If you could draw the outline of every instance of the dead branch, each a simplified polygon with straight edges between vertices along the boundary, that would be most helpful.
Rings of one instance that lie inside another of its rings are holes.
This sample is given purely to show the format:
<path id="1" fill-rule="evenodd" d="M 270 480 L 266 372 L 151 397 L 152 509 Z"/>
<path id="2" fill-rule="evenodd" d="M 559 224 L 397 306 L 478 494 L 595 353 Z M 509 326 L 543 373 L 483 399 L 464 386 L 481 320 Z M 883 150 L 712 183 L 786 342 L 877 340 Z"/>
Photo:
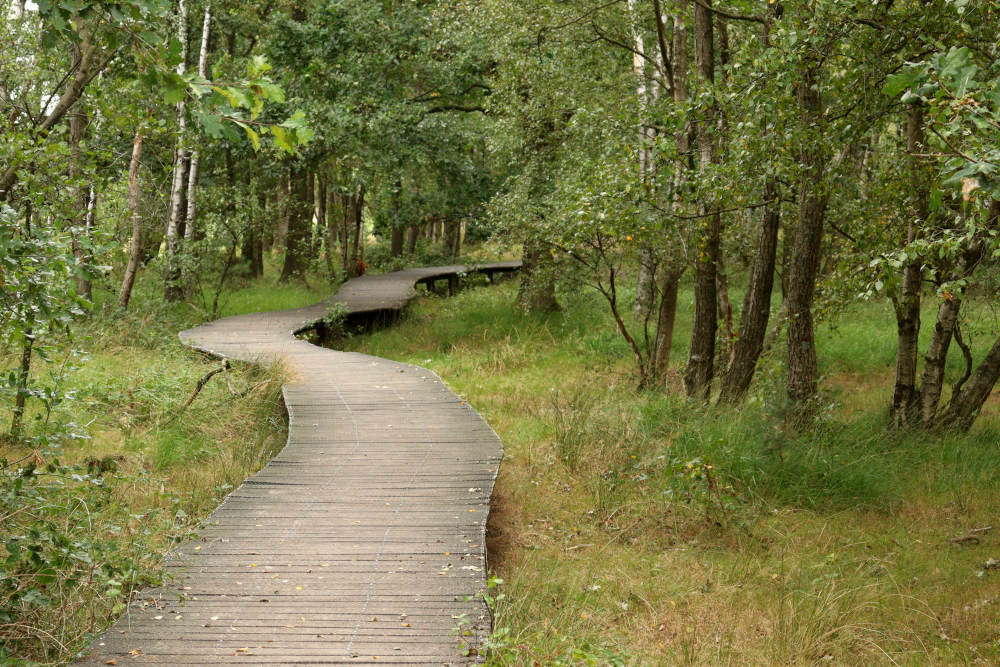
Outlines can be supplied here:
<path id="1" fill-rule="evenodd" d="M 225 360 L 219 368 L 213 370 L 206 374 L 197 382 L 196 386 L 186 401 L 182 404 L 178 410 L 166 423 L 168 425 L 178 418 L 191 404 L 211 378 L 219 373 L 226 371 L 231 367 L 229 361 Z"/>

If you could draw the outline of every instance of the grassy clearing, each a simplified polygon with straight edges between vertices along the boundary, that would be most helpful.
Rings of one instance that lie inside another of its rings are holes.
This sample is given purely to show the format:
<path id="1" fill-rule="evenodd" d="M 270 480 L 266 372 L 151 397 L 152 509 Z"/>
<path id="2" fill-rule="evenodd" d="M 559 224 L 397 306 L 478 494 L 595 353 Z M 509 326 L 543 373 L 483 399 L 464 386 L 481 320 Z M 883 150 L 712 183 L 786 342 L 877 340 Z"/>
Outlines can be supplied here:
<path id="1" fill-rule="evenodd" d="M 493 664 L 823 664 L 828 661 L 870 664 L 995 664 L 1000 658 L 1000 575 L 983 567 L 1000 553 L 995 530 L 959 544 L 950 539 L 995 523 L 998 510 L 1000 419 L 993 403 L 971 434 L 939 437 L 888 434 L 883 428 L 893 349 L 891 312 L 880 304 L 861 304 L 821 331 L 825 420 L 816 431 L 796 433 L 783 429 L 779 361 L 766 362 L 756 395 L 740 410 L 707 409 L 681 398 L 676 388 L 667 394 L 634 392 L 628 355 L 598 300 L 586 292 L 565 297 L 565 311 L 548 317 L 524 316 L 511 307 L 517 285 L 496 288 L 469 290 L 452 299 L 423 298 L 399 326 L 347 342 L 354 349 L 429 366 L 478 408 L 507 444 L 491 521 L 491 567 L 505 582 L 497 611 Z M 690 322 L 680 321 L 674 365 L 680 365 Z"/>
<path id="2" fill-rule="evenodd" d="M 284 443 L 287 427 L 280 397 L 283 369 L 238 365 L 211 380 L 184 413 L 178 412 L 200 378 L 220 364 L 182 346 L 176 332 L 208 318 L 198 299 L 167 308 L 158 301 L 159 277 L 151 274 L 147 283 L 138 285 L 130 313 L 121 319 L 102 304 L 114 295 L 100 294 L 93 319 L 77 325 L 75 346 L 84 358 L 60 357 L 34 366 L 36 382 L 59 387 L 68 398 L 54 408 L 44 428 L 45 414 L 36 400 L 29 403 L 28 421 L 33 441 L 12 446 L 0 444 L 0 458 L 7 461 L 0 476 L 0 539 L 7 549 L 0 557 L 0 664 L 55 664 L 69 659 L 123 610 L 130 593 L 159 581 L 163 554 L 177 541 L 190 534 L 227 493 L 264 464 Z M 222 300 L 222 314 L 292 307 L 315 302 L 332 291 L 317 278 L 312 289 L 274 286 L 274 266 L 263 279 L 249 283 Z"/>

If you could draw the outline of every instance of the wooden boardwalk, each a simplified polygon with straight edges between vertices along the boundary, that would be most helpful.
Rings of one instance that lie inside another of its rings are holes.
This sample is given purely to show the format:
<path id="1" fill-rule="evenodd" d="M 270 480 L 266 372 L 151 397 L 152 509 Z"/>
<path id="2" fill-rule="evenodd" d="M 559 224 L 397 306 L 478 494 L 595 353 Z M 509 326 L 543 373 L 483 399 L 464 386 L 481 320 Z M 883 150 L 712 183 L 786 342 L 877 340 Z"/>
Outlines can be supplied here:
<path id="1" fill-rule="evenodd" d="M 477 594 L 486 586 L 485 527 L 493 485 L 502 455 L 502 443 L 486 422 L 429 370 L 366 355 L 323 349 L 294 336 L 329 313 L 332 302 L 344 303 L 350 313 L 402 310 L 413 297 L 415 284 L 453 278 L 464 271 L 505 272 L 517 269 L 519 262 L 470 267 L 458 266 L 410 270 L 351 279 L 332 300 L 311 307 L 225 318 L 179 334 L 186 344 L 216 356 L 262 363 L 281 358 L 295 377 L 283 390 L 290 420 L 287 445 L 268 465 L 230 494 L 205 522 L 196 539 L 182 544 L 167 557 L 168 582 L 163 588 L 143 591 L 119 621 L 93 644 L 82 664 L 257 665 L 328 664 L 461 664 L 479 661 L 478 648 L 491 627 L 489 612 Z M 461 643 L 473 650 L 464 656 Z"/>

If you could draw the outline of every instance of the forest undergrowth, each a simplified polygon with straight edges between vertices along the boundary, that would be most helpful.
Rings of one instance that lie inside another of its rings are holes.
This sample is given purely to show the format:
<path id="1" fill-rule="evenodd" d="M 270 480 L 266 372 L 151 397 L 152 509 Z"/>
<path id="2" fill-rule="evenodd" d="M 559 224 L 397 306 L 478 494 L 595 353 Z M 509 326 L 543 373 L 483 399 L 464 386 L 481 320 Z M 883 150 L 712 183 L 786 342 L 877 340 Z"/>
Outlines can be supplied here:
<path id="1" fill-rule="evenodd" d="M 174 543 L 194 533 L 198 524 L 237 485 L 268 461 L 286 440 L 286 421 L 280 394 L 284 369 L 237 364 L 213 378 L 185 409 L 199 380 L 221 364 L 181 345 L 176 332 L 208 318 L 197 295 L 182 304 L 167 305 L 146 291 L 161 288 L 153 281 L 137 286 L 136 307 L 126 314 L 102 306 L 111 295 L 97 293 L 95 314 L 73 327 L 74 343 L 63 353 L 35 366 L 35 384 L 52 395 L 31 401 L 26 417 L 30 438 L 0 448 L 0 542 L 0 665 L 62 664 L 122 612 L 131 593 L 162 581 L 162 558 Z M 222 314 L 279 308 L 314 302 L 331 288 L 275 287 L 273 274 L 243 286 L 223 300 Z"/>
<path id="2" fill-rule="evenodd" d="M 490 661 L 493 665 L 622 664 L 995 664 L 1000 658 L 1000 580 L 998 536 L 1000 411 L 994 398 L 972 432 L 963 435 L 894 433 L 885 428 L 894 357 L 890 307 L 878 302 L 859 303 L 819 329 L 823 408 L 818 427 L 798 432 L 785 427 L 780 345 L 766 358 L 753 397 L 741 408 L 704 407 L 683 397 L 677 370 L 667 391 L 637 392 L 626 349 L 596 295 L 585 292 L 563 295 L 564 310 L 552 315 L 523 315 L 515 307 L 516 281 L 499 288 L 469 290 L 452 299 L 423 298 L 398 327 L 347 341 L 351 348 L 432 368 L 492 424 L 506 445 L 490 522 L 489 555 L 492 574 L 503 582 L 489 593 L 496 610 Z M 675 340 L 674 368 L 682 357 L 691 322 L 682 320 Z M 957 358 L 948 370 L 957 378 L 962 368 Z"/>

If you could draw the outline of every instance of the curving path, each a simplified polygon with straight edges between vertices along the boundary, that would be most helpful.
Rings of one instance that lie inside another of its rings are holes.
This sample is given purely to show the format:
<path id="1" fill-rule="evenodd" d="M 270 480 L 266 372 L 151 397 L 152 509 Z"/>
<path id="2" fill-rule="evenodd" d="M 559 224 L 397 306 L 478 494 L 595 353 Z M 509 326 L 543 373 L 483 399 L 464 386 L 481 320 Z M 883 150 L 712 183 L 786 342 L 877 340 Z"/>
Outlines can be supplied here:
<path id="1" fill-rule="evenodd" d="M 475 594 L 485 587 L 485 528 L 491 493 L 502 454 L 502 442 L 483 419 L 427 369 L 369 356 L 320 348 L 294 337 L 327 314 L 333 302 L 345 303 L 350 314 L 401 310 L 413 299 L 415 286 L 475 270 L 491 274 L 517 270 L 519 261 L 470 267 L 458 266 L 407 270 L 352 279 L 329 301 L 306 308 L 229 317 L 180 333 L 184 343 L 216 356 L 263 363 L 280 358 L 296 378 L 282 389 L 290 418 L 287 445 L 268 465 L 230 494 L 206 520 L 198 538 L 180 545 L 168 558 L 169 585 L 142 592 L 117 623 L 93 643 L 83 665 L 155 663 L 177 665 L 229 663 L 245 665 L 334 664 L 461 664 L 481 660 L 476 650 L 490 629 L 489 611 Z M 462 642 L 473 650 L 463 656 Z"/>

